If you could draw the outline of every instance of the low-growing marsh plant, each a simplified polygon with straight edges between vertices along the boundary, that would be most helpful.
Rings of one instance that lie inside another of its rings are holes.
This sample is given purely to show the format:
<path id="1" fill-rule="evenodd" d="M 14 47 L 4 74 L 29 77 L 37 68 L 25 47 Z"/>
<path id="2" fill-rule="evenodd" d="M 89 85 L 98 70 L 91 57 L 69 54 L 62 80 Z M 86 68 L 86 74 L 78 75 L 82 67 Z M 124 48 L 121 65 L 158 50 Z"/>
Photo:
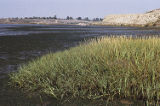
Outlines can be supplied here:
<path id="1" fill-rule="evenodd" d="M 130 98 L 148 100 L 160 100 L 160 38 L 153 37 L 145 39 L 146 38 L 138 38 L 116 37 L 104 37 L 97 40 L 93 40 L 86 44 L 81 45 L 62 52 L 52 53 L 49 54 L 30 62 L 27 64 L 20 67 L 17 73 L 12 73 L 10 76 L 10 84 L 30 94 L 49 95 L 53 97 L 58 99 L 62 99 L 66 97 L 78 97 L 86 99 L 111 98 Z"/>

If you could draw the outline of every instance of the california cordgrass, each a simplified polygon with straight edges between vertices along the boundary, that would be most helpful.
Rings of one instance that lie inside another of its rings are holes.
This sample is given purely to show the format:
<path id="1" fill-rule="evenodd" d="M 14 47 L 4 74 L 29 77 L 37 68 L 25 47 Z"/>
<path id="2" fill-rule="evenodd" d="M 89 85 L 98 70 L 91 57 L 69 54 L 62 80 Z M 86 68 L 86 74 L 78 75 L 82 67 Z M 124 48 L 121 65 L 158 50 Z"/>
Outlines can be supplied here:
<path id="1" fill-rule="evenodd" d="M 147 100 L 160 100 L 160 38 L 153 37 L 151 38 L 138 38 L 116 37 L 104 37 L 97 40 L 92 40 L 88 43 L 63 51 L 64 52 L 51 53 L 40 58 L 30 62 L 27 64 L 20 67 L 18 72 L 10 74 L 10 85 L 18 88 L 29 94 L 47 95 L 51 96 L 60 100 L 66 97 L 89 99 L 110 98 L 127 98 Z"/>

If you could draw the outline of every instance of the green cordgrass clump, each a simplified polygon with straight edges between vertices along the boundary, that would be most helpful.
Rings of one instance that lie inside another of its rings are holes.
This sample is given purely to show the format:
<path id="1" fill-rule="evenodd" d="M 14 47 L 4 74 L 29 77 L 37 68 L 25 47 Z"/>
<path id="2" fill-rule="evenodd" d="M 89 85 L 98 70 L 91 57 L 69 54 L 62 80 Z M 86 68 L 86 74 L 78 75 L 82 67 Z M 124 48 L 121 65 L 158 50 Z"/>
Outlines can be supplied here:
<path id="1" fill-rule="evenodd" d="M 20 67 L 18 72 L 10 75 L 10 84 L 30 94 L 49 95 L 53 97 L 58 99 L 62 99 L 66 97 L 78 97 L 86 99 L 111 98 L 126 98 L 124 97 L 130 98 L 148 100 L 160 100 L 160 38 L 137 38 L 115 37 L 105 37 L 97 40 L 91 40 L 89 43 L 78 46 L 62 52 L 51 53 Z"/>

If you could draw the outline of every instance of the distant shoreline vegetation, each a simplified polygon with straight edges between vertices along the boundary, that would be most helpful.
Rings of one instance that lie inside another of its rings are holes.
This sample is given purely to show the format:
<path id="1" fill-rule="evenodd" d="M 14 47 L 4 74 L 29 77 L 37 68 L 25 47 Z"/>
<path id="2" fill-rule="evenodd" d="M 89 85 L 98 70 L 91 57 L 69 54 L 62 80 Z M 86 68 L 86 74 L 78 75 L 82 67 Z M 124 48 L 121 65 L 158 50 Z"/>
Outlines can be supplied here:
<path id="1" fill-rule="evenodd" d="M 21 66 L 18 70 L 18 72 L 10 74 L 10 85 L 19 89 L 28 94 L 35 95 L 46 95 L 50 96 L 59 100 L 64 99 L 68 97 L 74 98 L 79 97 L 85 99 L 89 99 L 93 100 L 101 98 L 107 99 L 111 100 L 117 98 L 121 99 L 124 98 L 131 98 L 134 100 L 145 100 L 152 101 L 150 100 L 160 101 L 160 45 L 160 38 L 155 37 L 145 38 L 138 38 L 116 37 L 104 37 L 89 42 L 62 52 L 51 53 L 42 57 L 32 61 L 27 64 Z"/>
<path id="2" fill-rule="evenodd" d="M 74 18 L 70 16 L 68 16 L 65 18 L 59 18 L 55 15 L 54 17 L 30 17 L 18 18 L 20 17 L 12 18 L 1 18 L 0 20 L 0 24 L 37 24 L 52 25 L 90 25 L 95 22 L 102 22 L 103 19 L 101 18 L 96 18 L 90 19 L 87 17 L 84 18 L 80 17 Z"/>
<path id="3" fill-rule="evenodd" d="M 35 17 L 37 16 L 29 17 L 22 17 L 24 18 L 20 17 L 16 17 L 4 18 L 0 18 L 1 19 L 18 19 L 16 20 L 21 19 L 51 19 L 64 20 L 77 20 L 90 21 L 103 21 L 103 18 L 100 18 L 96 17 L 98 18 L 94 18 L 84 17 L 85 18 L 81 17 L 73 18 L 72 16 L 68 16 L 65 18 L 58 18 L 56 15 L 52 17 L 51 16 L 49 17 Z"/>

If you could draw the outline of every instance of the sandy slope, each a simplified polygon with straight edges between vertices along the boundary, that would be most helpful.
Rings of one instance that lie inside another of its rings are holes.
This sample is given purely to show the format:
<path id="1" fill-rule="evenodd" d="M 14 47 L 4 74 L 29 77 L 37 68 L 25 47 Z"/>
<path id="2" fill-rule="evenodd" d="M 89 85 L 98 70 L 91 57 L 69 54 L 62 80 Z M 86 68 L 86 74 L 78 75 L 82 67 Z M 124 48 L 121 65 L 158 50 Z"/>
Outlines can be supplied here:
<path id="1" fill-rule="evenodd" d="M 150 11 L 146 13 L 142 14 L 124 14 L 114 15 L 110 15 L 106 16 L 104 20 L 103 19 L 103 24 L 114 25 L 127 25 L 134 26 L 132 25 L 143 26 L 153 26 L 160 25 L 160 9 L 155 9 L 157 10 Z"/>

